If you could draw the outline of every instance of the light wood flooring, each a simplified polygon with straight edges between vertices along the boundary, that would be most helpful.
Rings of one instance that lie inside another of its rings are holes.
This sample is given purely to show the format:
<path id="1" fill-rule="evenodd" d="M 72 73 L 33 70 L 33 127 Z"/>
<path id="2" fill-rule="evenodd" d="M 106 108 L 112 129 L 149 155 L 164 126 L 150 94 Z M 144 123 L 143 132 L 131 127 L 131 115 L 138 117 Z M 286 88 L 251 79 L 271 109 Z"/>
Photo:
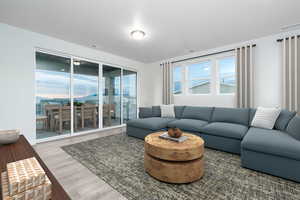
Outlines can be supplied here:
<path id="1" fill-rule="evenodd" d="M 64 139 L 43 143 L 38 144 L 34 146 L 35 149 L 40 156 L 69 195 L 73 200 L 126 200 L 126 198 L 124 197 L 109 185 L 99 178 L 61 149 L 60 147 L 63 146 L 97 138 L 115 134 L 121 134 L 125 131 L 124 128 L 117 128 L 115 129 L 107 130 L 95 133 L 72 137 Z"/>

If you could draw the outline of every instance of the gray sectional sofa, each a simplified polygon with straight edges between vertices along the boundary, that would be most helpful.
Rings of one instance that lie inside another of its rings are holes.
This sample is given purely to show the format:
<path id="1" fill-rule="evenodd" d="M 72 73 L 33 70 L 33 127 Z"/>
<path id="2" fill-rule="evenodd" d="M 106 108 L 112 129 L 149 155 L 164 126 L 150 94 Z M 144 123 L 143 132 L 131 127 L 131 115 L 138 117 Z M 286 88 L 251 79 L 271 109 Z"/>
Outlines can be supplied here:
<path id="1" fill-rule="evenodd" d="M 143 139 L 149 134 L 161 130 L 166 130 L 170 127 L 176 127 L 188 132 L 201 136 L 205 141 L 205 146 L 207 147 L 241 155 L 241 165 L 246 168 L 252 169 L 299 182 L 300 182 L 300 117 L 293 112 L 282 110 L 272 130 L 252 127 L 250 125 L 255 113 L 256 109 L 232 108 L 208 107 L 180 106 L 175 106 L 175 118 L 161 118 L 160 106 L 154 106 L 152 107 L 143 107 L 139 109 L 139 119 L 131 120 L 127 122 L 127 135 Z"/>

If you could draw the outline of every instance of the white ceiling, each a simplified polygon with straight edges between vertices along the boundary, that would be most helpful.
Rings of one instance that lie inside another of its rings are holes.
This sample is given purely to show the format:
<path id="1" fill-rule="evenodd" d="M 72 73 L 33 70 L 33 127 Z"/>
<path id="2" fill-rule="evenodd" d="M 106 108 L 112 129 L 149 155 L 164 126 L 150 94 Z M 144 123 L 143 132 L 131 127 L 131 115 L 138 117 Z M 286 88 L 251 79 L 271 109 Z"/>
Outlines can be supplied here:
<path id="1" fill-rule="evenodd" d="M 191 50 L 198 51 L 247 40 L 279 32 L 281 27 L 292 24 L 300 23 L 300 0 L 168 0 L 0 0 L 0 22 L 27 29 L 90 47 L 94 44 L 101 50 L 146 63 L 186 54 Z M 135 41 L 129 37 L 129 32 L 133 29 L 143 29 L 147 35 L 146 39 L 142 41 Z"/>

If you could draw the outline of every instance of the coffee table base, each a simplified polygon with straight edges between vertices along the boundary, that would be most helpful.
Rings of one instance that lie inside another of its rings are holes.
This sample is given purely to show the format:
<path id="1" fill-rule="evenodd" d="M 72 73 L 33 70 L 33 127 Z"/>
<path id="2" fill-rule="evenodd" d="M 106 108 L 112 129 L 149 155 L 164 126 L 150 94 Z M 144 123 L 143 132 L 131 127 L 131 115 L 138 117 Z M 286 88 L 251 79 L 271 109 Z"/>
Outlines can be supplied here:
<path id="1" fill-rule="evenodd" d="M 152 176 L 157 179 L 164 182 L 173 183 L 186 183 L 193 182 L 199 179 L 203 176 L 204 172 L 204 162 L 203 157 L 194 160 L 188 161 L 168 161 L 155 158 L 145 153 L 144 156 L 144 165 L 146 172 L 147 172 Z"/>

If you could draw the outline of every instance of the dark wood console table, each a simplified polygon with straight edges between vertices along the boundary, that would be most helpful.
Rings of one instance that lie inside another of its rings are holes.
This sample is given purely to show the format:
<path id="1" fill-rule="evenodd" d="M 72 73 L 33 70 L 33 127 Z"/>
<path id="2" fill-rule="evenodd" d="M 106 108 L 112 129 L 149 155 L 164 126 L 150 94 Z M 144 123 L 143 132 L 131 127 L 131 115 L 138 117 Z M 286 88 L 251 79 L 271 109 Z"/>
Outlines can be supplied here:
<path id="1" fill-rule="evenodd" d="M 7 163 L 32 157 L 36 157 L 36 158 L 39 162 L 45 171 L 47 175 L 52 183 L 52 196 L 51 200 L 70 200 L 70 198 L 47 167 L 36 152 L 23 135 L 22 134 L 17 142 L 13 144 L 0 146 L 0 167 L 1 172 L 6 170 L 6 165 Z M 2 200 L 2 190 L 0 186 L 0 200 Z"/>

